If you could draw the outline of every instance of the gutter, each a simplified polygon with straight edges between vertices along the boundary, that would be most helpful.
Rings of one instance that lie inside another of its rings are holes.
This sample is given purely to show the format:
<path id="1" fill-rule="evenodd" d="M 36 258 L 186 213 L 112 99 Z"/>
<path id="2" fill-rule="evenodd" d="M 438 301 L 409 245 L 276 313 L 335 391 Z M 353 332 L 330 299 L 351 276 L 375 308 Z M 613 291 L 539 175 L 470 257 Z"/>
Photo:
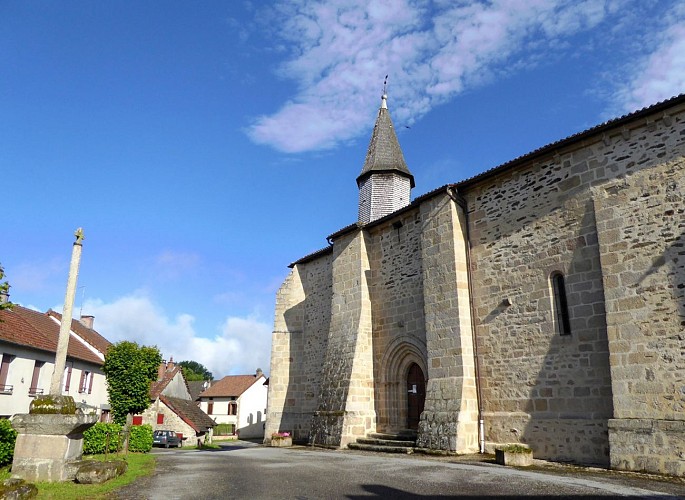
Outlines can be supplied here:
<path id="1" fill-rule="evenodd" d="M 474 358 L 475 379 L 477 395 L 478 415 L 478 419 L 479 425 L 478 430 L 479 452 L 485 454 L 485 440 L 483 399 L 482 394 L 480 354 L 478 350 L 478 340 L 476 335 L 475 320 L 475 307 L 473 301 L 473 289 L 471 273 L 472 266 L 471 255 L 471 244 L 467 203 L 465 199 L 457 190 L 457 185 L 451 184 L 446 187 L 446 193 L 462 210 L 464 214 L 465 222 L 466 254 L 467 266 L 467 280 L 469 296 L 470 317 Z"/>

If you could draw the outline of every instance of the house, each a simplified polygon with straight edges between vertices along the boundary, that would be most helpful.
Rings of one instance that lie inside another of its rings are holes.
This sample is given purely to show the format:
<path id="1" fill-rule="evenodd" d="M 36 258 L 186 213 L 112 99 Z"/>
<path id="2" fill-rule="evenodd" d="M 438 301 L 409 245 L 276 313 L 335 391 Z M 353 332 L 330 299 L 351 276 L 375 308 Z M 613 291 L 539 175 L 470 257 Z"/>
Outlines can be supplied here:
<path id="1" fill-rule="evenodd" d="M 45 314 L 15 304 L 11 309 L 0 310 L 0 353 L 2 357 L 0 368 L 0 416 L 6 418 L 19 413 L 28 413 L 30 403 L 36 396 L 48 393 L 54 368 L 55 356 L 62 318 L 60 314 L 50 310 Z M 62 394 L 72 396 L 77 405 L 85 411 L 98 414 L 101 421 L 109 421 L 110 415 L 106 382 L 102 368 L 105 353 L 110 343 L 93 328 L 93 316 L 82 316 L 81 320 L 72 320 L 63 383 Z"/>
<path id="2" fill-rule="evenodd" d="M 329 245 L 290 264 L 291 271 L 277 293 L 272 347 L 266 435 L 283 430 L 314 445 L 344 447 L 369 433 L 414 429 L 417 448 L 448 453 L 484 452 L 504 443 L 526 443 L 538 458 L 685 476 L 685 415 L 685 95 L 681 95 L 554 142 L 469 179 L 442 186 L 410 201 L 414 182 L 393 127 L 384 94 L 357 185 L 360 191 L 356 222 L 327 236 Z"/>
<path id="3" fill-rule="evenodd" d="M 264 384 L 266 380 L 261 370 L 257 369 L 255 375 L 239 375 L 227 376 L 213 383 L 199 395 L 200 407 L 218 424 L 226 424 L 228 433 L 233 433 L 242 438 L 263 438 L 267 403 L 267 388 Z"/>
<path id="4" fill-rule="evenodd" d="M 215 423 L 198 405 L 192 398 L 180 365 L 176 365 L 172 358 L 168 363 L 161 362 L 158 372 L 158 379 L 152 383 L 150 392 L 151 404 L 149 408 L 141 414 L 133 417 L 133 425 L 150 424 L 154 430 L 172 430 L 186 438 L 185 444 L 202 444 L 206 439 L 211 440 L 212 432 Z"/>

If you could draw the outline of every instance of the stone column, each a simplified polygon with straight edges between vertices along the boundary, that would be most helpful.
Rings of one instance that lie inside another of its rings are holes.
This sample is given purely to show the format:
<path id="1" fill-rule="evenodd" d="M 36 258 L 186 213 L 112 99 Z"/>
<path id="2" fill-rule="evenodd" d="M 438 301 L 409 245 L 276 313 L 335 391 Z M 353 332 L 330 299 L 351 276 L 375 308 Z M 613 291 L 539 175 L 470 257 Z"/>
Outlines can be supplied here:
<path id="1" fill-rule="evenodd" d="M 55 362 L 55 366 L 51 381 L 50 390 L 50 394 L 55 395 L 61 395 L 63 385 L 62 385 L 66 361 L 68 345 L 70 334 L 72 313 L 82 249 L 83 232 L 80 227 L 74 234 L 77 238 L 73 245 L 72 254 L 65 297 Z"/>
<path id="2" fill-rule="evenodd" d="M 477 399 L 468 284 L 464 215 L 446 193 L 421 204 L 422 218 L 425 222 L 421 243 L 423 270 L 425 326 L 428 355 L 428 380 L 425 407 L 421 417 L 417 442 L 417 447 L 464 453 L 478 451 L 477 408 Z"/>

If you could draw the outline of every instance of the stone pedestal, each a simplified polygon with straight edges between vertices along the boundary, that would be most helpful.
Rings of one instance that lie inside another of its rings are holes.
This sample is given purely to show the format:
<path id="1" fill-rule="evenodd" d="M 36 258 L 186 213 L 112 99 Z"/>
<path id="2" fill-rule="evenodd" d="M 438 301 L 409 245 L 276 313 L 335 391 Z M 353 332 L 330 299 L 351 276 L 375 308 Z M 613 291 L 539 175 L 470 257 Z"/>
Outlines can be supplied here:
<path id="1" fill-rule="evenodd" d="M 83 432 L 96 423 L 97 419 L 96 415 L 27 414 L 19 414 L 12 419 L 12 425 L 18 433 L 14 453 L 14 457 L 11 471 L 13 476 L 22 478 L 27 481 L 45 481 L 52 482 L 73 480 L 76 471 L 67 464 L 81 459 L 83 447 Z"/>

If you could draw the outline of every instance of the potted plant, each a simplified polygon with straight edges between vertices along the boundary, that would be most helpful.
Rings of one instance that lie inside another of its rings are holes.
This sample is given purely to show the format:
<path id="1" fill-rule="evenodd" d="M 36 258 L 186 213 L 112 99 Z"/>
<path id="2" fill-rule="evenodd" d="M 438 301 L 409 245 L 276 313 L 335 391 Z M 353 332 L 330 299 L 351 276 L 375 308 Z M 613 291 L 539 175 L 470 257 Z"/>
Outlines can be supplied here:
<path id="1" fill-rule="evenodd" d="M 508 445 L 497 447 L 495 451 L 496 453 L 496 463 L 501 465 L 522 466 L 528 466 L 532 464 L 533 455 L 532 451 L 528 446 L 520 444 L 508 444 Z"/>
<path id="2" fill-rule="evenodd" d="M 290 432 L 278 432 L 272 434 L 271 439 L 271 443 L 270 443 L 272 447 L 288 447 L 292 446 L 292 438 Z"/>

